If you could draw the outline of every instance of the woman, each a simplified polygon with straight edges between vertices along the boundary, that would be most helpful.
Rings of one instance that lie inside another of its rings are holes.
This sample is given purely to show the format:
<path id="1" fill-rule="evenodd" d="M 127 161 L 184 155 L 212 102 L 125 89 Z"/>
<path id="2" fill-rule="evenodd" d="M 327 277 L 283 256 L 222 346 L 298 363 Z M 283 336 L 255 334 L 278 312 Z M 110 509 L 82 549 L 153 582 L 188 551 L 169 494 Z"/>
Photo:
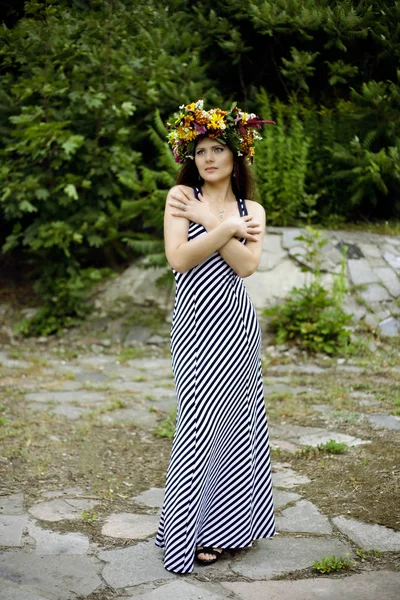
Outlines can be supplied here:
<path id="1" fill-rule="evenodd" d="M 165 497 L 156 544 L 165 549 L 164 563 L 167 570 L 181 573 L 192 572 L 195 557 L 202 566 L 215 562 L 226 548 L 241 548 L 251 546 L 253 539 L 270 537 L 275 534 L 269 454 L 268 429 L 263 398 L 260 355 L 261 337 L 255 310 L 241 280 L 256 270 L 260 260 L 265 226 L 265 214 L 261 205 L 248 199 L 249 177 L 245 160 L 254 155 L 254 140 L 262 123 L 255 115 L 243 113 L 234 104 L 228 112 L 217 109 L 205 111 L 201 100 L 182 108 L 168 136 L 177 161 L 183 163 L 177 184 L 168 194 L 165 212 L 165 253 L 176 278 L 176 294 L 171 333 L 172 362 L 178 402 L 177 422 L 167 479 Z"/>

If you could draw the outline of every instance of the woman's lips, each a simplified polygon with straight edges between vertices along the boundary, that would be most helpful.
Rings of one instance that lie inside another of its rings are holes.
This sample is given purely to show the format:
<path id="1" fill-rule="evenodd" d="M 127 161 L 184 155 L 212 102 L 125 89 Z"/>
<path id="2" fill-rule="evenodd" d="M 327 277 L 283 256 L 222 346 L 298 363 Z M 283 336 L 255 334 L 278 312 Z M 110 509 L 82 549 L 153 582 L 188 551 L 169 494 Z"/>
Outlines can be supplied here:
<path id="1" fill-rule="evenodd" d="M 218 169 L 215 167 L 210 167 L 205 169 L 207 171 L 213 171 Z"/>

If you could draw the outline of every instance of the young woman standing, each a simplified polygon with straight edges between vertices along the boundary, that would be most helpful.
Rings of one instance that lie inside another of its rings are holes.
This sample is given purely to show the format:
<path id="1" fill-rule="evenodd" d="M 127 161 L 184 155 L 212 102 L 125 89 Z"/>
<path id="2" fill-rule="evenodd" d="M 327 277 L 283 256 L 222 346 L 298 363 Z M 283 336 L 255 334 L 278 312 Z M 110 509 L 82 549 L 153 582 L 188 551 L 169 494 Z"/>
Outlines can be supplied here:
<path id="1" fill-rule="evenodd" d="M 167 570 L 180 573 L 192 572 L 195 556 L 200 564 L 213 564 L 225 549 L 250 547 L 254 539 L 275 535 L 267 419 L 264 405 L 260 355 L 261 343 L 260 329 L 255 310 L 241 279 L 257 270 L 261 254 L 265 224 L 265 213 L 261 205 L 250 200 L 250 179 L 246 161 L 254 155 L 254 140 L 263 121 L 232 106 L 229 112 L 216 109 L 205 111 L 201 100 L 182 108 L 168 136 L 177 161 L 183 164 L 176 186 L 168 193 L 165 214 L 165 240 L 166 256 L 176 279 L 176 293 L 171 332 L 171 352 L 178 404 L 176 429 L 167 477 L 165 497 L 156 544 L 165 549 L 164 563 Z"/>

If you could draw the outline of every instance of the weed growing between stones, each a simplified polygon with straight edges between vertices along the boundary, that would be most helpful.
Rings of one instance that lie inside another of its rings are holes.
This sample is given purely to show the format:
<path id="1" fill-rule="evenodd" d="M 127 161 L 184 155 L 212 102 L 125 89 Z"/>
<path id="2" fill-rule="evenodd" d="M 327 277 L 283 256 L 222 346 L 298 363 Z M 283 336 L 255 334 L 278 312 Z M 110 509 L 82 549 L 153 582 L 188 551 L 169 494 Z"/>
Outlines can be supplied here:
<path id="1" fill-rule="evenodd" d="M 94 511 L 90 510 L 83 510 L 81 514 L 82 520 L 87 523 L 92 523 L 98 519 L 99 518 L 97 514 Z"/>
<path id="2" fill-rule="evenodd" d="M 347 569 L 351 569 L 356 564 L 350 560 L 350 554 L 348 553 L 344 558 L 340 556 L 336 558 L 335 554 L 330 557 L 325 557 L 320 561 L 314 561 L 313 568 L 323 574 Z"/>
<path id="3" fill-rule="evenodd" d="M 123 348 L 117 357 L 117 361 L 118 361 L 122 364 L 126 363 L 127 361 L 135 359 L 142 358 L 146 355 L 145 351 L 142 347 L 136 346 L 138 347 L 127 347 Z"/>
<path id="4" fill-rule="evenodd" d="M 157 427 L 153 429 L 154 436 L 161 437 L 171 439 L 174 437 L 176 422 L 176 417 L 175 412 L 174 414 L 165 418 Z"/>
<path id="5" fill-rule="evenodd" d="M 382 552 L 380 550 L 374 549 L 367 550 L 362 548 L 357 548 L 355 552 L 358 557 L 362 560 L 368 560 L 372 559 L 379 558 L 382 556 Z"/>
<path id="6" fill-rule="evenodd" d="M 332 454 L 342 454 L 346 451 L 348 447 L 346 443 L 344 442 L 338 442 L 332 439 L 330 440 L 324 444 L 319 445 L 318 448 L 321 452 L 326 452 Z"/>

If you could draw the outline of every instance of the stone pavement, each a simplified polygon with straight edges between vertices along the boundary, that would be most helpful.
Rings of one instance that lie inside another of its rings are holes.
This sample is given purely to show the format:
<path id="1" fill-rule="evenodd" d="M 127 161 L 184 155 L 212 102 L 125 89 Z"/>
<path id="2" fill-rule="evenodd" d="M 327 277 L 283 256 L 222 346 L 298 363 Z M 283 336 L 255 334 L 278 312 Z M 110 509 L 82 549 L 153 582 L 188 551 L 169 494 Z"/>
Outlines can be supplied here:
<path id="1" fill-rule="evenodd" d="M 220 600 L 224 599 L 285 600 L 342 599 L 344 595 L 350 600 L 394 600 L 399 598 L 400 572 L 393 569 L 350 571 L 348 575 L 319 576 L 310 570 L 314 563 L 332 555 L 357 559 L 357 549 L 394 553 L 400 551 L 400 532 L 377 524 L 364 523 L 342 514 L 331 516 L 324 514 L 316 504 L 307 499 L 307 487 L 311 480 L 283 461 L 275 460 L 273 464 L 273 479 L 278 535 L 273 539 L 256 541 L 251 549 L 227 553 L 219 562 L 208 568 L 196 566 L 192 574 L 181 576 L 166 571 L 163 566 L 163 552 L 153 544 L 164 492 L 162 488 L 151 488 L 133 497 L 130 511 L 111 513 L 102 518 L 101 531 L 104 543 L 93 542 L 85 532 L 78 531 L 82 516 L 101 507 L 103 500 L 90 491 L 75 487 L 60 489 L 43 489 L 37 502 L 28 503 L 23 489 L 0 498 L 0 600 L 54 600 L 130 598 L 140 600 Z M 120 364 L 113 355 L 101 354 L 66 360 L 47 356 L 41 377 L 26 373 L 19 381 L 28 405 L 39 416 L 50 410 L 70 422 L 95 414 L 101 423 L 130 422 L 145 430 L 154 427 L 156 416 L 167 414 L 176 404 L 172 385 L 170 359 L 158 358 L 142 358 Z M 271 446 L 292 453 L 305 447 L 312 448 L 331 440 L 342 441 L 353 447 L 367 445 L 370 440 L 343 433 L 339 429 L 286 424 L 271 422 Z M 24 373 L 30 361 L 13 359 L 4 350 L 0 355 L 1 372 L 11 379 L 13 372 Z M 399 421 L 396 416 L 379 413 L 369 426 L 395 430 Z M 290 385 L 282 376 L 287 370 L 275 370 L 272 364 L 268 370 L 267 391 L 271 386 Z M 317 364 L 293 365 L 295 370 L 306 373 L 319 372 Z M 122 402 L 106 411 L 116 392 L 125 392 Z M 76 523 L 75 530 L 63 533 L 56 528 L 61 523 Z M 124 545 L 109 549 L 106 540 L 124 540 Z M 307 387 L 292 386 L 293 396 L 307 393 Z M 362 410 L 362 401 L 376 402 L 362 394 L 355 398 Z M 323 414 L 331 408 L 318 403 L 314 410 Z"/>

